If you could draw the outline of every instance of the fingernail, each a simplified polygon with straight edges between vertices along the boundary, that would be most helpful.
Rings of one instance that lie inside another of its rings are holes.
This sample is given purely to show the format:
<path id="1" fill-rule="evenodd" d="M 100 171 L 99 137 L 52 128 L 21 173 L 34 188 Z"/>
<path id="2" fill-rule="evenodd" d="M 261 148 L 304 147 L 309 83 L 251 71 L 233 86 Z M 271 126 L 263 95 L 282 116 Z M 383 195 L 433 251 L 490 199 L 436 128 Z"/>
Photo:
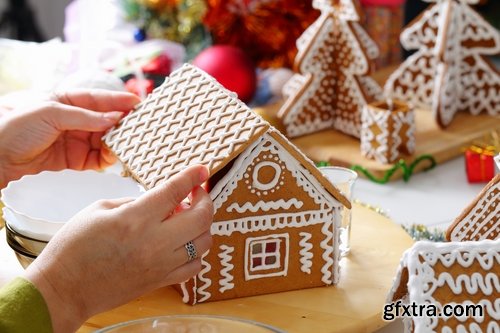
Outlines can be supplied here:
<path id="1" fill-rule="evenodd" d="M 200 174 L 200 181 L 202 182 L 206 182 L 204 181 L 208 180 L 209 176 L 209 172 L 207 167 L 205 165 L 201 170 L 199 176 Z"/>
<path id="2" fill-rule="evenodd" d="M 124 114 L 123 112 L 115 111 L 110 111 L 112 112 L 107 112 L 103 114 L 103 118 L 111 121 L 116 122 L 122 118 Z"/>

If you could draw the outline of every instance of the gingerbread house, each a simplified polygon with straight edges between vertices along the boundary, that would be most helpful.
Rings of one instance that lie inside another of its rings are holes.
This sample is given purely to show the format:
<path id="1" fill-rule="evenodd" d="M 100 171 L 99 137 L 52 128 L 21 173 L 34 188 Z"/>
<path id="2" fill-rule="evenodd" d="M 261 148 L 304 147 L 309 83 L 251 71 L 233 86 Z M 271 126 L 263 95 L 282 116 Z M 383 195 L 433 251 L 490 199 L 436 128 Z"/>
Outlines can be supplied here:
<path id="1" fill-rule="evenodd" d="M 387 300 L 387 304 L 400 304 L 400 308 L 406 307 L 409 313 L 403 313 L 403 320 L 406 332 L 424 333 L 435 332 L 500 332 L 500 240 L 482 240 L 484 241 L 439 243 L 424 241 L 418 242 L 404 254 L 392 289 Z"/>
<path id="2" fill-rule="evenodd" d="M 485 187 L 476 198 L 449 227 L 446 234 L 447 239 L 453 241 L 460 241 L 490 239 L 500 239 L 500 174 L 497 174 Z"/>
<path id="3" fill-rule="evenodd" d="M 339 277 L 338 224 L 342 207 L 350 208 L 350 203 L 293 144 L 206 73 L 190 65 L 186 64 L 172 74 L 130 114 L 105 136 L 105 142 L 125 166 L 131 175 L 147 188 L 152 188 L 192 164 L 206 164 L 210 171 L 209 192 L 215 206 L 214 221 L 212 226 L 213 246 L 202 258 L 202 270 L 197 276 L 179 286 L 184 301 L 191 304 L 224 299 L 335 284 Z"/>

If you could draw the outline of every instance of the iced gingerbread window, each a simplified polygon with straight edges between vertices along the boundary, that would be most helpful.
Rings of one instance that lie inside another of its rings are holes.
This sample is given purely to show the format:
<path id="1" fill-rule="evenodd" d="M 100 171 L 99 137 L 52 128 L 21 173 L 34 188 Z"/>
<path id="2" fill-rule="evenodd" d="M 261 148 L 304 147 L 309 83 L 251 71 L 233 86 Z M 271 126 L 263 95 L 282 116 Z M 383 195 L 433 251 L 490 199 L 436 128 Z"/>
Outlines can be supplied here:
<path id="1" fill-rule="evenodd" d="M 284 162 L 280 160 L 278 156 L 268 152 L 266 152 L 256 157 L 244 174 L 245 183 L 249 191 L 253 194 L 255 194 L 259 197 L 264 197 L 269 194 L 274 193 L 280 189 L 284 184 L 284 173 L 282 172 L 285 168 Z"/>
<path id="2" fill-rule="evenodd" d="M 247 280 L 259 278 L 263 277 L 280 276 L 286 275 L 288 259 L 288 234 L 280 234 L 278 235 L 274 235 L 258 237 L 251 237 L 246 239 L 246 255 L 245 276 Z"/>

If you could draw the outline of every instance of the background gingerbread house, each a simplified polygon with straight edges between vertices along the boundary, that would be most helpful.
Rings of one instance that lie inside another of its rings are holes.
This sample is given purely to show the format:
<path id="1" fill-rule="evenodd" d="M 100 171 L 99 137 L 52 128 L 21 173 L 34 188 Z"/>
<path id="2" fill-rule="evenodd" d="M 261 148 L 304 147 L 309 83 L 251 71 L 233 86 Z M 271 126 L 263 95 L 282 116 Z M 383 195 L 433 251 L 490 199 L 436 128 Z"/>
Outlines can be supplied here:
<path id="1" fill-rule="evenodd" d="M 339 279 L 338 262 L 338 225 L 340 211 L 344 205 L 350 208 L 350 203 L 319 171 L 314 165 L 282 135 L 208 75 L 195 67 L 186 64 L 174 73 L 114 129 L 106 135 L 105 142 L 123 163 L 132 176 L 148 188 L 154 187 L 189 165 L 201 163 L 208 166 L 211 176 L 208 186 L 215 208 L 214 222 L 212 226 L 213 246 L 202 258 L 203 269 L 197 276 L 179 286 L 184 301 L 191 304 L 202 302 L 334 284 Z"/>
<path id="2" fill-rule="evenodd" d="M 424 241 L 418 242 L 404 254 L 392 289 L 388 297 L 388 304 L 399 301 L 408 306 L 416 305 L 426 307 L 422 315 L 404 317 L 405 332 L 425 333 L 430 332 L 500 332 L 500 309 L 498 305 L 500 298 L 500 240 L 482 240 L 484 241 L 439 243 Z M 468 307 L 469 312 L 459 316 L 446 317 L 442 311 L 446 304 L 458 304 L 463 306 L 464 311 L 469 304 L 476 307 Z M 428 312 L 434 305 L 437 309 L 435 316 L 430 316 Z"/>

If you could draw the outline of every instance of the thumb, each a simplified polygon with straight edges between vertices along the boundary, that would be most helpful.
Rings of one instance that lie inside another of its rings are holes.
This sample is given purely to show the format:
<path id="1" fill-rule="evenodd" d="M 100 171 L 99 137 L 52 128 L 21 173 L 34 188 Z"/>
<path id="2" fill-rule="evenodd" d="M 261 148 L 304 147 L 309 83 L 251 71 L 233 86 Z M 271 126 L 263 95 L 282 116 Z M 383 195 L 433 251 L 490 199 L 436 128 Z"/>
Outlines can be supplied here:
<path id="1" fill-rule="evenodd" d="M 63 131 L 68 130 L 78 130 L 92 132 L 100 132 L 105 131 L 117 123 L 125 113 L 117 111 L 103 112 L 97 112 L 82 108 L 60 103 L 57 103 L 55 107 L 53 106 L 46 112 L 48 119 L 45 120 L 49 121 L 57 130 Z"/>

